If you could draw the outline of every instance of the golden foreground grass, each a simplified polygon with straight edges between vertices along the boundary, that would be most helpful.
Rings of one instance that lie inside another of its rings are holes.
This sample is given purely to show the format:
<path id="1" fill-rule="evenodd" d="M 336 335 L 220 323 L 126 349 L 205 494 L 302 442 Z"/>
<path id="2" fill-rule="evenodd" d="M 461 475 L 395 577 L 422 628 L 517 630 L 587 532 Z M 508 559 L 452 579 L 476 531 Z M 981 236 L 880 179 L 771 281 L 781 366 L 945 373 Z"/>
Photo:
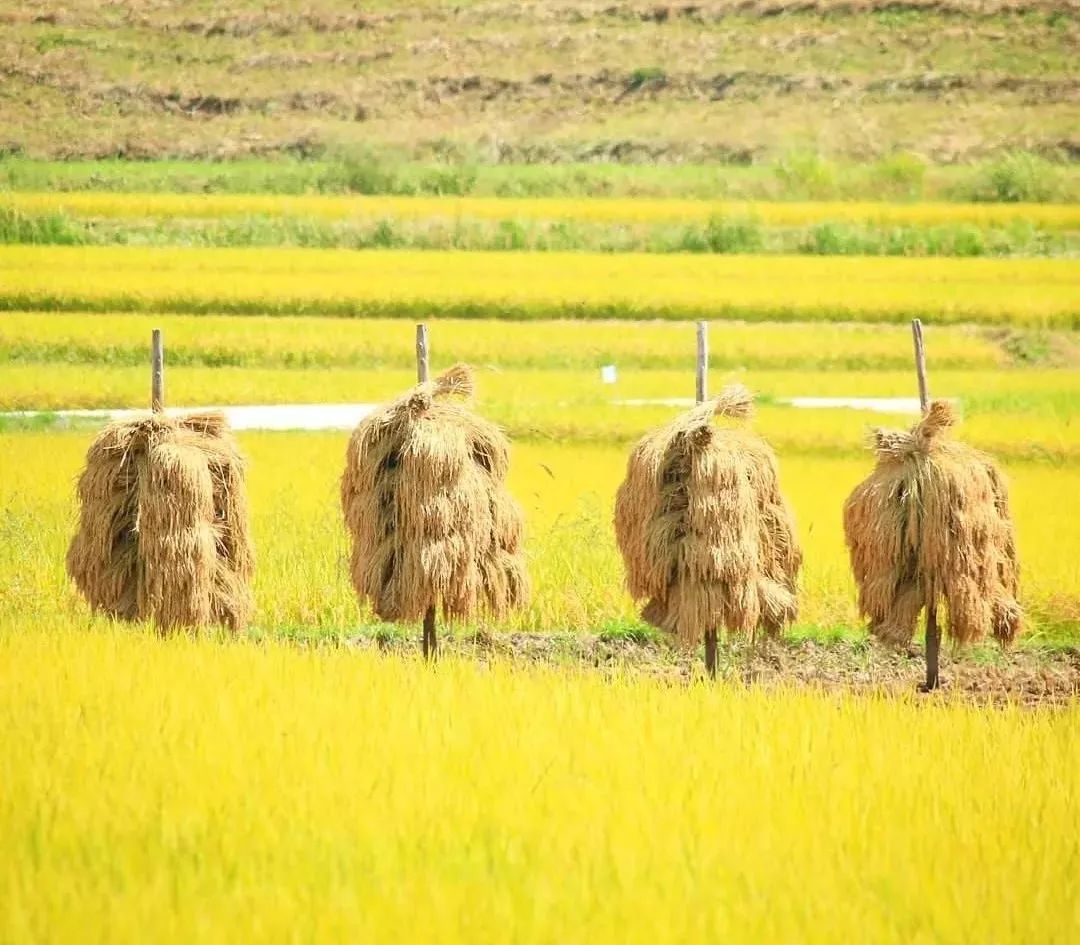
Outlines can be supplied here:
<path id="1" fill-rule="evenodd" d="M 359 608 L 347 576 L 348 549 L 339 507 L 338 480 L 343 470 L 347 432 L 333 433 L 240 433 L 240 444 L 250 459 L 248 487 L 257 556 L 254 631 L 261 635 L 348 635 L 374 619 Z M 615 491 L 626 470 L 627 446 L 519 442 L 513 446 L 509 488 L 526 512 L 525 552 L 534 590 L 528 609 L 498 624 L 496 630 L 596 630 L 636 622 L 636 612 L 623 586 L 623 570 L 614 542 L 612 515 Z M 47 621 L 65 618 L 83 623 L 88 611 L 70 587 L 62 563 L 75 523 L 74 482 L 92 435 L 91 431 L 0 433 L 5 472 L 0 482 L 0 616 Z M 1080 491 L 1080 466 L 1008 461 L 1021 561 L 1023 600 L 1032 618 L 1031 640 L 1073 639 L 1080 623 L 1080 522 L 1063 512 L 1062 502 Z M 841 511 L 845 497 L 873 466 L 871 454 L 837 456 L 780 451 L 781 485 L 794 506 L 799 536 L 805 551 L 799 632 L 858 628 L 855 595 L 842 534 Z"/>
<path id="2" fill-rule="evenodd" d="M 24 246 L 0 247 L 0 308 L 8 310 L 129 311 L 248 314 L 323 314 L 410 317 L 450 316 L 528 318 L 743 318 L 752 320 L 900 322 L 918 315 L 939 324 L 963 322 L 1010 325 L 1080 327 L 1080 268 L 1074 260 L 756 256 L 700 256 L 637 254 L 404 251 L 351 252 L 346 250 Z"/>
<path id="3" fill-rule="evenodd" d="M 155 637 L 135 632 L 69 630 L 62 623 L 1 620 L 0 628 L 0 939 L 7 943 L 144 942 L 151 928 L 155 942 L 374 941 L 628 943 L 701 942 L 1072 943 L 1080 932 L 1075 876 L 1080 849 L 1080 767 L 1076 762 L 1080 708 L 1026 710 L 710 686 L 670 687 L 639 679 L 445 662 L 436 667 L 368 653 Z"/>
<path id="4" fill-rule="evenodd" d="M 1071 204 L 991 203 L 897 203 L 848 201 L 782 202 L 716 201 L 680 199 L 616 198 L 543 198 L 279 195 L 235 194 L 161 194 L 73 192 L 0 193 L 0 204 L 26 213 L 62 213 L 92 218 L 212 219 L 230 217 L 304 217 L 337 220 L 378 218 L 408 220 L 430 219 L 515 220 L 631 223 L 671 223 L 702 222 L 717 218 L 745 219 L 769 226 L 796 226 L 825 222 L 863 223 L 883 225 L 929 226 L 946 224 L 1003 225 L 1021 221 L 1052 229 L 1080 229 L 1080 206 Z"/>

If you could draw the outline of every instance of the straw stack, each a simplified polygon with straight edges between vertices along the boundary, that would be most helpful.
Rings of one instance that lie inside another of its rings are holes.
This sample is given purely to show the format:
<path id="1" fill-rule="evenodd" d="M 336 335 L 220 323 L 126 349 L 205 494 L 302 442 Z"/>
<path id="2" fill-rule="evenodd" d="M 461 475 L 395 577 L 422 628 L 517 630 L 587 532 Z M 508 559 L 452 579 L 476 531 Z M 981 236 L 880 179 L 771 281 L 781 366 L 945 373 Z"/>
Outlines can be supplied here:
<path id="1" fill-rule="evenodd" d="M 112 423 L 92 442 L 78 485 L 79 525 L 67 555 L 67 572 L 93 609 L 126 620 L 153 620 L 161 629 L 222 625 L 237 631 L 248 622 L 253 608 L 250 586 L 254 563 L 244 483 L 244 461 L 221 413 L 199 413 L 176 419 L 157 413 L 140 419 Z"/>
<path id="2" fill-rule="evenodd" d="M 351 435 L 341 487 L 342 508 L 352 543 L 350 571 L 355 589 L 380 618 L 390 621 L 417 621 L 437 607 L 447 619 L 468 619 L 482 610 L 497 618 L 526 603 L 528 584 L 521 546 L 524 516 L 504 486 L 509 466 L 509 442 L 497 427 L 476 415 L 463 400 L 472 396 L 474 385 L 471 369 L 459 364 L 434 380 L 417 385 L 400 398 L 366 417 Z"/>
<path id="3" fill-rule="evenodd" d="M 989 456 L 952 439 L 949 432 L 956 420 L 950 403 L 937 399 L 910 432 L 879 430 L 874 433 L 877 464 L 870 476 L 856 487 L 844 506 L 844 531 L 859 592 L 859 608 L 875 637 L 899 646 L 911 643 L 921 610 L 935 611 L 942 600 L 947 608 L 946 634 L 955 644 L 965 644 L 991 635 L 1004 645 L 1012 642 L 1022 627 L 1022 613 L 1018 600 L 1019 569 L 1006 480 Z"/>
<path id="4" fill-rule="evenodd" d="M 752 397 L 745 387 L 736 385 L 725 388 L 718 398 L 698 406 L 639 440 L 629 458 L 626 478 L 618 490 L 615 513 L 616 538 L 625 563 L 628 589 L 635 599 L 646 601 L 642 617 L 670 634 L 682 647 L 693 647 L 718 627 L 753 638 L 759 630 L 773 636 L 797 616 L 796 581 L 802 558 L 796 535 L 793 515 L 779 488 L 777 461 L 771 447 L 758 435 L 738 425 L 716 426 L 714 419 L 745 420 L 752 415 Z"/>

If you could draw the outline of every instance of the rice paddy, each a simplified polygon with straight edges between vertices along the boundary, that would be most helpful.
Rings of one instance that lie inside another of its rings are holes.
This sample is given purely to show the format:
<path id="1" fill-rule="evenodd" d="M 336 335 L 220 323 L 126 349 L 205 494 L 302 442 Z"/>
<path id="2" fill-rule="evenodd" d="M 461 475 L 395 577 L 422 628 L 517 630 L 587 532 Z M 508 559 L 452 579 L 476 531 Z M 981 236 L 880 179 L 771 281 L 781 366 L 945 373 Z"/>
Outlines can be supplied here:
<path id="1" fill-rule="evenodd" d="M 456 316 L 543 319 L 555 317 L 646 319 L 740 318 L 756 321 L 832 321 L 899 322 L 919 316 L 941 322 L 1073 328 L 1080 324 L 1080 269 L 1072 260 L 743 256 L 695 256 L 634 254 L 393 251 L 361 253 L 338 250 L 13 246 L 0 248 L 0 310 L 149 311 L 180 313 L 287 314 L 418 317 Z"/>
<path id="2" fill-rule="evenodd" d="M 793 226 L 827 222 L 930 226 L 947 224 L 1002 225 L 1020 222 L 1053 229 L 1080 229 L 1080 208 L 1073 204 L 989 203 L 900 203 L 845 201 L 823 202 L 727 201 L 633 198 L 610 199 L 467 197 L 356 196 L 287 196 L 256 194 L 152 194 L 69 192 L 11 192 L 0 195 L 0 204 L 27 213 L 64 213 L 87 218 L 211 219 L 229 217 L 303 217 L 336 220 L 361 219 L 416 219 L 531 220 L 624 223 L 672 223 L 727 218 L 745 219 L 771 226 Z"/>
<path id="3" fill-rule="evenodd" d="M 347 574 L 348 548 L 338 499 L 338 480 L 343 471 L 347 433 L 239 433 L 241 449 L 249 456 L 248 490 L 256 555 L 254 628 L 265 635 L 347 635 L 373 623 L 372 614 L 358 607 Z M 611 522 L 616 488 L 625 472 L 626 446 L 536 442 L 514 445 L 508 489 L 525 508 L 527 565 L 534 586 L 531 604 L 517 616 L 484 624 L 496 630 L 591 630 L 636 621 L 636 611 L 625 590 Z M 88 613 L 64 575 L 64 554 L 75 525 L 74 484 L 90 438 L 88 431 L 4 433 L 5 474 L 0 484 L 0 505 L 6 512 L 0 571 L 10 577 L 0 612 L 49 620 Z M 873 466 L 869 450 L 830 456 L 827 450 L 794 452 L 782 441 L 774 442 L 780 455 L 780 483 L 792 502 L 805 557 L 799 630 L 856 633 L 855 593 L 843 544 L 841 510 L 846 494 Z M 1067 639 L 1080 624 L 1080 530 L 1074 517 L 1059 514 L 1062 498 L 1080 488 L 1077 466 L 1018 460 L 1008 463 L 1023 571 L 1025 602 L 1034 618 L 1034 639 Z M 859 419 L 854 441 L 859 447 L 866 421 Z M 762 417 L 754 427 L 768 433 Z"/>
<path id="4" fill-rule="evenodd" d="M 254 645 L 69 628 L 69 618 L 33 621 L 0 618 L 0 840 L 6 853 L 0 881 L 0 937 L 6 942 L 144 941 L 149 927 L 159 942 L 386 940 L 400 937 L 447 942 L 833 942 L 837 936 L 882 943 L 979 941 L 1069 943 L 1078 928 L 1074 888 L 1080 784 L 1075 759 L 1078 710 L 985 710 L 957 704 L 925 707 L 909 699 L 841 699 L 805 692 L 659 686 L 652 681 L 449 661 L 432 671 L 415 661 L 342 650 L 301 651 L 282 642 Z M 964 861 L 971 881 L 946 882 L 942 863 Z"/>
<path id="5" fill-rule="evenodd" d="M 160 636 L 145 619 L 122 625 L 91 611 L 65 574 L 64 556 L 77 525 L 76 480 L 98 426 L 0 418 L 0 847 L 0 942 L 144 941 L 149 927 L 162 942 L 374 940 L 632 942 L 1073 942 L 1080 927 L 1073 887 L 1079 847 L 1075 641 L 1080 637 L 1080 523 L 1068 504 L 1080 491 L 1079 274 L 1074 259 L 905 259 L 218 249 L 0 246 L 0 412 L 147 406 L 149 328 L 165 330 L 169 405 L 383 403 L 415 383 L 412 316 L 430 324 L 433 372 L 462 360 L 475 365 L 477 414 L 502 426 L 512 439 L 506 489 L 525 514 L 520 559 L 533 593 L 491 614 L 460 607 L 441 663 L 426 667 L 395 641 L 418 639 L 419 598 L 405 611 L 370 606 L 380 587 L 354 586 L 340 496 L 349 432 L 239 432 L 255 552 L 251 619 L 243 629 Z M 694 392 L 692 324 L 699 315 L 711 321 L 710 391 L 741 381 L 758 394 L 753 428 L 774 449 L 804 563 L 793 589 L 800 612 L 772 654 L 780 679 L 757 681 L 734 647 L 716 684 L 668 653 L 628 592 L 612 519 L 631 444 L 676 416 Z M 978 649 L 947 658 L 945 695 L 917 698 L 914 675 L 882 684 L 880 648 L 867 640 L 843 536 L 843 500 L 873 469 L 870 426 L 910 427 L 912 416 L 792 407 L 792 396 L 914 397 L 909 316 L 926 317 L 932 393 L 955 401 L 963 441 L 991 452 L 1009 478 L 1027 626 L 1016 653 Z M 289 204 L 87 194 L 80 213 L 292 212 Z M 628 641 L 656 665 L 560 656 L 566 638 Z M 793 675 L 808 644 L 822 661 L 846 660 L 846 677 Z M 303 213 L 363 213 L 376 202 L 301 197 Z M 629 203 L 586 212 L 662 214 L 672 206 Z M 978 690 L 994 672 L 1007 680 L 998 693 Z M 960 863 L 972 876 L 962 883 L 945 878 Z"/>

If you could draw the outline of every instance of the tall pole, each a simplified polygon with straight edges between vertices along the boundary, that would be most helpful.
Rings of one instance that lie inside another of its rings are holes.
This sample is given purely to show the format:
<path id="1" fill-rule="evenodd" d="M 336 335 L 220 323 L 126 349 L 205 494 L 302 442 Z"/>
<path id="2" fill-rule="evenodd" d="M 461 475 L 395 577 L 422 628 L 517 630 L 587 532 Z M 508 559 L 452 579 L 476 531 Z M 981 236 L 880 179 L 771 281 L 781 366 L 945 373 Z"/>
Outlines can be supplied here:
<path id="1" fill-rule="evenodd" d="M 152 412 L 159 413 L 164 410 L 164 355 L 162 333 L 160 329 L 154 328 L 152 332 L 151 343 L 151 357 L 152 377 L 151 404 Z"/>
<path id="2" fill-rule="evenodd" d="M 912 329 L 914 345 L 914 351 L 921 411 L 924 415 L 929 407 L 929 393 L 927 379 L 926 358 L 921 319 L 913 319 L 912 324 Z"/>
<path id="3" fill-rule="evenodd" d="M 426 609 L 423 620 L 422 639 L 422 652 L 425 660 L 431 661 L 437 658 L 436 607 L 434 603 Z M 417 379 L 419 383 L 427 382 L 429 378 L 429 359 L 428 332 L 426 324 L 421 323 L 416 325 L 416 357 Z"/>
<path id="4" fill-rule="evenodd" d="M 423 383 L 429 380 L 429 371 L 428 332 L 426 324 L 421 323 L 416 325 L 416 347 L 417 379 L 419 383 Z"/>
<path id="5" fill-rule="evenodd" d="M 696 324 L 696 375 L 695 398 L 697 403 L 701 405 L 708 397 L 707 381 L 708 361 L 708 322 L 699 320 Z M 710 678 L 715 678 L 717 667 L 717 648 L 718 638 L 717 627 L 706 628 L 704 638 L 704 652 L 706 672 Z"/>
<path id="6" fill-rule="evenodd" d="M 936 603 L 936 599 L 927 602 L 925 641 L 926 678 L 921 690 L 929 693 L 940 686 L 939 663 L 941 637 L 941 629 L 938 623 Z M 921 320 L 915 318 L 912 323 L 913 342 L 921 411 L 925 416 L 929 407 L 929 395 L 925 349 Z"/>
<path id="7" fill-rule="evenodd" d="M 696 325 L 697 348 L 696 367 L 696 402 L 700 404 L 706 400 L 708 395 L 707 388 L 708 353 L 708 323 L 704 321 L 698 321 Z"/>

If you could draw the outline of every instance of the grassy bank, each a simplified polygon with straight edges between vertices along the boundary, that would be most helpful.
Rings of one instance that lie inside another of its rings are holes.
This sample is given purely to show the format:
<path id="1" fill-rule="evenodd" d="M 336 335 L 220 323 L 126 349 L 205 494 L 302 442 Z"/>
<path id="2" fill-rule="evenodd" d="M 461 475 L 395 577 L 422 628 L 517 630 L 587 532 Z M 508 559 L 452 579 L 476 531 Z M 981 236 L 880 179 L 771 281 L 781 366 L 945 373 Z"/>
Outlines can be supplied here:
<path id="1" fill-rule="evenodd" d="M 959 164 L 940 165 L 906 152 L 875 160 L 836 161 L 811 150 L 793 150 L 778 158 L 747 165 L 714 162 L 617 164 L 608 162 L 515 164 L 451 159 L 423 162 L 360 148 L 328 157 L 213 160 L 42 160 L 0 155 L 0 192 L 215 194 L 298 196 L 307 194 L 527 198 L 578 198 L 587 197 L 716 200 L 795 201 L 940 201 L 966 203 L 1080 202 L 1080 171 L 1067 162 L 1050 161 L 1022 150 Z"/>
<path id="2" fill-rule="evenodd" d="M 336 199 L 332 198 L 192 198 L 130 197 L 114 203 L 101 195 L 31 195 L 0 196 L 0 244 L 338 248 L 476 251 L 905 256 L 1076 256 L 1080 251 L 1080 211 L 1058 205 L 917 205 L 713 203 L 588 200 L 576 201 L 391 198 Z"/>

